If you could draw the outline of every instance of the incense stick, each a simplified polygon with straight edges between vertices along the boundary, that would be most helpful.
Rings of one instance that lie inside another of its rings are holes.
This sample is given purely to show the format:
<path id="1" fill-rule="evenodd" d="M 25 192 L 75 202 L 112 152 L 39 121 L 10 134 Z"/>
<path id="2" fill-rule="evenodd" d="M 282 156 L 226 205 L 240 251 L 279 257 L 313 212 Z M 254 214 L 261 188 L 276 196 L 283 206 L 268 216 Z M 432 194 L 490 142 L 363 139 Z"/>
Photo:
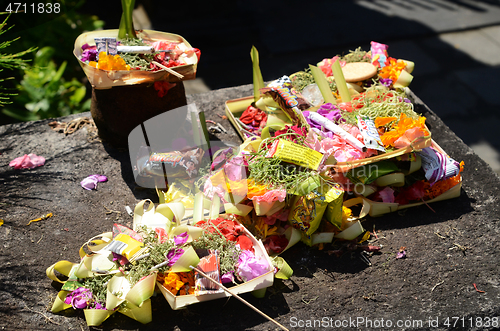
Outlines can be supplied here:
<path id="1" fill-rule="evenodd" d="M 184 77 L 182 74 L 178 73 L 170 68 L 167 67 L 161 64 L 156 61 L 150 61 L 154 64 L 170 73 L 181 79 Z"/>
<path id="2" fill-rule="evenodd" d="M 195 267 L 191 266 L 189 267 L 191 268 L 209 280 L 216 284 L 220 287 L 225 291 L 258 313 L 284 330 L 290 331 L 285 327 L 267 315 L 262 312 L 258 309 L 236 294 L 224 286 L 219 282 L 210 277 L 199 269 Z"/>

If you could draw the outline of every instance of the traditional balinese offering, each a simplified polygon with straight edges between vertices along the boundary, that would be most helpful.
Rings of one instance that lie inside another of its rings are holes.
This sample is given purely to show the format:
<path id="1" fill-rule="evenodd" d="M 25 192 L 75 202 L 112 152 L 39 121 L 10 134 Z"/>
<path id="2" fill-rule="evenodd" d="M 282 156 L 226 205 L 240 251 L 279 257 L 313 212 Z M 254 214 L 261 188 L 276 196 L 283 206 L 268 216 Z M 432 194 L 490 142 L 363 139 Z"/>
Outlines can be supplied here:
<path id="1" fill-rule="evenodd" d="M 181 202 L 163 203 L 156 206 L 151 201 L 143 200 L 135 208 L 133 229 L 115 223 L 112 232 L 100 234 L 88 240 L 80 249 L 80 262 L 59 261 L 47 269 L 47 277 L 63 285 L 52 307 L 53 313 L 70 308 L 83 309 L 88 326 L 99 325 L 117 311 L 142 323 L 149 323 L 152 319 L 150 298 L 157 287 L 174 310 L 195 303 L 263 289 L 273 284 L 275 269 L 261 241 L 256 239 L 238 220 L 234 215 L 211 214 L 208 218 L 203 217 L 202 199 L 198 204 L 197 213 L 188 221 L 182 221 L 185 209 Z M 65 276 L 68 280 L 60 280 L 55 271 Z"/>
<path id="2" fill-rule="evenodd" d="M 242 148 L 250 187 L 266 188 L 262 194 L 281 190 L 280 201 L 275 197 L 275 204 L 285 200 L 277 215 L 288 214 L 286 225 L 301 231 L 302 242 L 311 245 L 329 242 L 334 238 L 352 239 L 365 233 L 357 221 L 367 215 L 376 216 L 402 209 L 460 196 L 462 164 L 450 158 L 432 138 L 423 115 L 416 112 L 408 86 L 412 80 L 413 62 L 389 57 L 387 45 L 372 42 L 369 52 L 359 48 L 344 55 L 322 60 L 303 71 L 284 76 L 264 86 L 258 63 L 258 52 L 253 48 L 251 54 L 254 65 L 254 96 L 226 101 L 226 113 L 244 142 Z M 257 213 L 251 222 L 255 229 L 254 234 L 259 235 L 262 226 Z M 354 218 L 351 208 L 357 204 L 362 208 L 360 214 Z M 259 211 L 254 203 L 254 210 L 251 214 Z M 324 213 L 322 205 L 329 206 Z M 336 189 L 345 194 L 335 194 Z M 346 237 L 346 232 L 355 235 Z"/>
<path id="3" fill-rule="evenodd" d="M 171 33 L 149 30 L 135 30 L 132 23 L 132 11 L 135 1 L 125 0 L 122 3 L 123 13 L 119 29 L 102 30 L 83 33 L 75 41 L 73 52 L 92 87 L 91 113 L 98 130 L 99 136 L 116 147 L 126 147 L 128 135 L 132 129 L 149 119 L 164 112 L 187 104 L 183 81 L 195 79 L 197 67 L 200 56 L 200 50 L 192 47 L 182 36 Z"/>
<path id="4" fill-rule="evenodd" d="M 340 243 L 375 253 L 380 247 L 365 244 L 372 236 L 361 224 L 367 218 L 422 205 L 460 196 L 463 164 L 452 159 L 432 138 L 424 115 L 417 113 L 409 90 L 414 64 L 410 61 L 389 57 L 387 45 L 372 42 L 369 52 L 359 48 L 344 55 L 322 60 L 302 71 L 278 78 L 265 86 L 260 71 L 257 49 L 251 50 L 254 73 L 254 96 L 226 101 L 226 114 L 243 140 L 240 146 L 211 147 L 203 113 L 187 109 L 172 110 L 169 114 L 180 119 L 170 131 L 175 135 L 171 140 L 148 133 L 159 127 L 162 134 L 165 127 L 156 121 L 146 122 L 134 129 L 137 138 L 129 149 L 135 177 L 154 184 L 160 203 L 143 200 L 135 208 L 133 229 L 115 223 L 113 231 L 91 238 L 80 250 L 81 262 L 59 261 L 46 271 L 50 278 L 64 284 L 51 310 L 84 309 L 88 325 L 99 325 L 111 314 L 119 312 L 144 323 L 151 322 L 151 304 L 149 298 L 156 291 L 161 292 L 174 310 L 200 302 L 230 296 L 245 301 L 237 294 L 251 291 L 262 297 L 275 278 L 287 279 L 294 273 L 283 257 L 288 249 L 297 244 L 318 249 Z M 178 74 L 193 64 L 181 62 L 190 58 L 191 49 L 169 44 L 158 48 L 146 66 L 146 71 L 176 79 L 176 75 L 162 67 L 171 68 Z M 121 57 L 85 48 L 81 54 L 92 72 L 105 71 L 106 75 L 96 80 L 107 81 L 110 68 L 118 68 L 114 77 L 126 84 L 130 82 L 126 72 L 144 70 Z M 115 48 L 114 40 L 105 40 L 100 47 Z M 180 134 L 185 131 L 192 135 L 192 143 Z M 68 276 L 66 281 L 60 280 L 53 271 Z M 164 54 L 173 54 L 177 55 L 165 63 Z M 132 46 L 117 43 L 116 48 Z M 150 142 L 146 147 L 137 142 Z M 282 327 L 266 315 L 260 314 Z"/>

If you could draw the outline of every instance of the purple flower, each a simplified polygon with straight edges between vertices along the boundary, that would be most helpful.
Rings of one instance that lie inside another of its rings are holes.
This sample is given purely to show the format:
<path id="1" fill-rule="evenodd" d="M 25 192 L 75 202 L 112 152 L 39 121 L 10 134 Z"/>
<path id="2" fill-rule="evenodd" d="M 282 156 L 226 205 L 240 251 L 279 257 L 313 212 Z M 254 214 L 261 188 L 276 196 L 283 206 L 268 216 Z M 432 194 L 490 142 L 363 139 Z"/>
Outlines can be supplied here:
<path id="1" fill-rule="evenodd" d="M 173 266 L 184 252 L 184 250 L 183 249 L 173 248 L 175 249 L 171 249 L 167 254 L 167 258 L 169 261 L 167 265 L 169 266 Z"/>
<path id="2" fill-rule="evenodd" d="M 75 309 L 82 309 L 87 308 L 87 307 L 91 301 L 93 296 L 91 290 L 83 287 L 81 287 L 76 289 L 66 296 L 65 301 L 63 301 L 67 304 L 71 304 Z"/>
<path id="3" fill-rule="evenodd" d="M 92 308 L 96 309 L 100 309 L 104 310 L 107 308 L 100 303 L 96 301 L 95 303 L 95 307 Z"/>
<path id="4" fill-rule="evenodd" d="M 118 261 L 121 265 L 125 265 L 129 262 L 127 258 L 121 255 L 114 252 L 112 252 L 113 257 L 112 261 Z"/>
<path id="5" fill-rule="evenodd" d="M 234 271 L 230 271 L 221 276 L 221 282 L 224 283 L 230 283 L 234 281 Z"/>
<path id="6" fill-rule="evenodd" d="M 188 232 L 184 232 L 174 237 L 174 242 L 176 246 L 179 246 L 187 242 L 188 238 L 189 237 Z"/>
<path id="7" fill-rule="evenodd" d="M 381 84 L 387 87 L 390 87 L 392 83 L 392 80 L 388 78 L 380 78 L 379 81 Z"/>
<path id="8" fill-rule="evenodd" d="M 84 44 L 81 48 L 83 50 L 82 55 L 80 59 L 84 62 L 93 61 L 97 61 L 97 51 L 96 46 L 89 46 L 88 44 Z"/>
<path id="9" fill-rule="evenodd" d="M 323 138 L 327 138 L 332 139 L 334 138 L 334 133 L 330 131 L 321 131 L 320 129 L 314 128 L 312 130 L 321 137 Z"/>
<path id="10" fill-rule="evenodd" d="M 108 180 L 106 176 L 102 175 L 95 174 L 89 176 L 83 180 L 82 180 L 80 184 L 84 189 L 89 190 L 96 189 L 97 187 L 97 183 L 100 182 L 104 182 Z"/>
<path id="11" fill-rule="evenodd" d="M 396 259 L 399 259 L 406 258 L 406 251 L 404 250 L 399 251 L 396 255 Z"/>
<path id="12" fill-rule="evenodd" d="M 340 122 L 346 121 L 342 119 L 340 110 L 334 105 L 330 103 L 327 103 L 323 105 L 317 110 L 317 113 L 327 118 L 333 122 L 337 124 Z M 310 112 L 308 111 L 304 111 L 303 113 L 308 123 L 312 128 L 317 128 L 315 129 L 321 130 L 321 125 L 309 119 L 309 116 Z"/>

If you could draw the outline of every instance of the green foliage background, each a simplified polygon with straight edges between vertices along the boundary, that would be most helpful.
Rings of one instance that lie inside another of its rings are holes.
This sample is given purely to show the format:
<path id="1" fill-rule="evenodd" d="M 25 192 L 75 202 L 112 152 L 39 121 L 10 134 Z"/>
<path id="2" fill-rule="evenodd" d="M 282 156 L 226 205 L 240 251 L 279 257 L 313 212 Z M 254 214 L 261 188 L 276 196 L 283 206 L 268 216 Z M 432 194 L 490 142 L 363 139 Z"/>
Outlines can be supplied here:
<path id="1" fill-rule="evenodd" d="M 22 57 L 30 61 L 30 65 L 24 70 L 14 69 L 0 71 L 0 79 L 6 80 L 1 83 L 4 88 L 17 89 L 17 95 L 11 98 L 12 103 L 0 107 L 0 124 L 5 124 L 10 122 L 35 120 L 63 116 L 90 110 L 90 97 L 85 76 L 73 54 L 74 41 L 82 32 L 101 29 L 105 25 L 97 16 L 78 13 L 80 8 L 84 5 L 85 0 L 57 0 L 48 2 L 61 4 L 60 13 L 31 13 L 31 7 L 24 13 L 12 13 L 7 22 L 7 27 L 14 26 L 0 37 L 4 40 L 12 40 L 21 37 L 3 50 L 3 53 L 14 54 L 24 51 L 33 47 L 38 47 L 37 51 Z M 4 5 L 0 6 L 0 11 L 5 11 Z"/>

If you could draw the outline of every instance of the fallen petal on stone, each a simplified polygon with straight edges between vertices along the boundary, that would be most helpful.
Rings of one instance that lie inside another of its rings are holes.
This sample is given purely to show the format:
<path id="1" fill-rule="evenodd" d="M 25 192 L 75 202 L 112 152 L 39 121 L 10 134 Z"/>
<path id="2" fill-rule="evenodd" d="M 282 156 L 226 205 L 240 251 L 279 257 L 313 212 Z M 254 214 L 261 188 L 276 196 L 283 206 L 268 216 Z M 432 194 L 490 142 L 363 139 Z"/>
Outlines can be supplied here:
<path id="1" fill-rule="evenodd" d="M 25 154 L 24 156 L 16 158 L 9 163 L 9 166 L 13 167 L 16 169 L 31 169 L 44 165 L 45 161 L 46 161 L 44 157 L 38 156 L 34 154 Z"/>
<path id="2" fill-rule="evenodd" d="M 83 180 L 82 180 L 80 184 L 84 189 L 89 190 L 96 189 L 97 187 L 97 183 L 100 182 L 104 182 L 108 180 L 106 176 L 97 174 L 95 174 L 89 176 Z"/>

